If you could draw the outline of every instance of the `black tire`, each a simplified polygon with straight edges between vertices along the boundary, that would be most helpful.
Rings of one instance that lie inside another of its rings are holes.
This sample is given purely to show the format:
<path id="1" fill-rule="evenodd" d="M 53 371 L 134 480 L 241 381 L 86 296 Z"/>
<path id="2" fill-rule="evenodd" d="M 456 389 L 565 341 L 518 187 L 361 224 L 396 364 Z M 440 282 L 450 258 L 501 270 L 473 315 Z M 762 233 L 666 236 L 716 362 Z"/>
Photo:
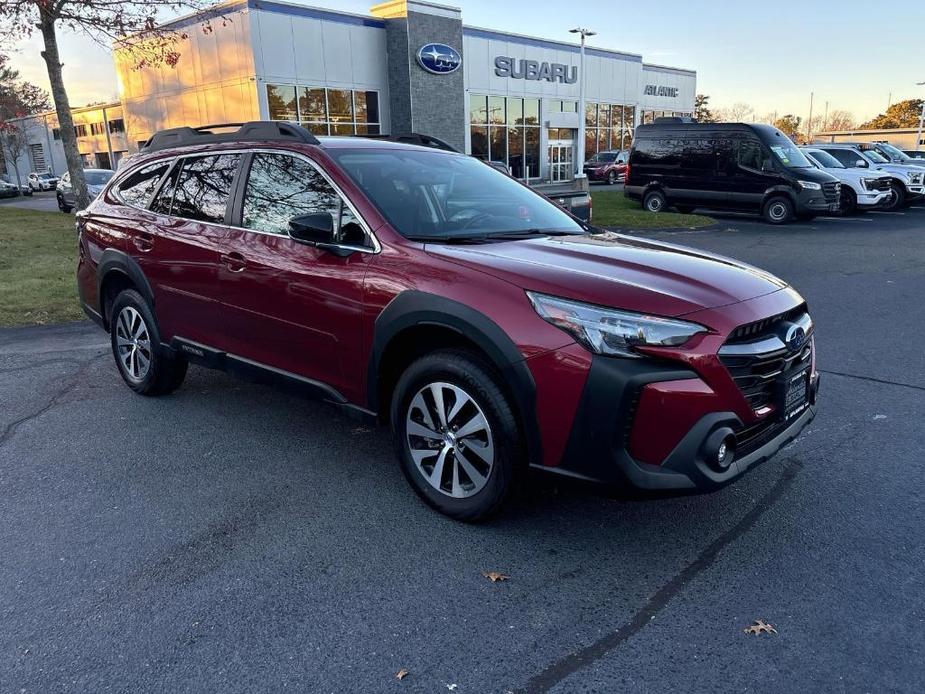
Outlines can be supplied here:
<path id="1" fill-rule="evenodd" d="M 853 189 L 845 185 L 842 185 L 841 190 L 840 208 L 842 213 L 846 215 L 851 215 L 857 213 L 857 196 Z"/>
<path id="2" fill-rule="evenodd" d="M 471 522 L 482 520 L 498 512 L 510 496 L 520 475 L 526 466 L 521 433 L 513 408 L 501 385 L 502 381 L 489 364 L 475 354 L 462 350 L 441 350 L 424 356 L 412 363 L 400 377 L 393 394 L 391 406 L 391 421 L 395 448 L 403 473 L 416 493 L 431 507 L 456 520 Z M 481 415 L 487 423 L 473 434 L 456 438 L 456 432 L 464 430 Z M 433 389 L 440 390 L 444 415 L 451 414 L 444 434 Z M 482 477 L 470 475 L 457 459 L 457 445 L 466 465 L 472 468 L 477 462 Z M 408 430 L 415 424 L 422 424 L 436 436 L 417 436 Z M 490 464 L 472 450 L 476 443 L 479 448 L 492 451 Z M 461 409 L 454 413 L 453 408 L 466 397 L 470 398 Z M 423 453 L 418 464 L 412 454 L 412 438 L 417 454 Z M 425 406 L 425 415 L 417 404 Z M 456 489 L 462 496 L 453 496 Z"/>
<path id="3" fill-rule="evenodd" d="M 678 212 L 682 214 L 691 214 L 696 207 L 689 205 L 676 205 L 675 207 Z"/>
<path id="4" fill-rule="evenodd" d="M 608 175 L 606 181 L 608 185 L 614 185 L 617 183 L 618 179 L 617 175 L 615 171 L 611 171 Z"/>
<path id="5" fill-rule="evenodd" d="M 68 206 L 64 200 L 63 196 L 57 195 L 56 197 L 59 210 L 64 213 L 69 213 L 74 209 L 70 206 Z"/>
<path id="6" fill-rule="evenodd" d="M 882 209 L 886 211 L 894 211 L 901 210 L 906 204 L 906 193 L 905 186 L 899 181 L 893 180 L 891 184 L 892 195 L 889 202 Z"/>
<path id="7" fill-rule="evenodd" d="M 112 352 L 121 376 L 130 389 L 141 395 L 156 396 L 169 394 L 181 385 L 186 375 L 188 364 L 185 359 L 167 356 L 161 342 L 155 317 L 144 298 L 135 290 L 127 289 L 118 294 L 112 304 L 110 312 L 110 331 Z M 145 368 L 141 368 L 146 359 L 148 364 Z M 133 320 L 137 316 L 141 324 Z M 140 332 L 139 324 L 144 332 Z"/>
<path id="8" fill-rule="evenodd" d="M 666 196 L 660 191 L 654 190 L 646 193 L 643 199 L 643 207 L 646 211 L 655 213 L 662 212 L 665 210 L 668 204 Z"/>
<path id="9" fill-rule="evenodd" d="M 794 217 L 794 207 L 790 199 L 784 196 L 775 196 L 768 199 L 765 203 L 762 211 L 762 215 L 765 221 L 771 224 L 779 225 L 788 223 L 792 221 Z"/>

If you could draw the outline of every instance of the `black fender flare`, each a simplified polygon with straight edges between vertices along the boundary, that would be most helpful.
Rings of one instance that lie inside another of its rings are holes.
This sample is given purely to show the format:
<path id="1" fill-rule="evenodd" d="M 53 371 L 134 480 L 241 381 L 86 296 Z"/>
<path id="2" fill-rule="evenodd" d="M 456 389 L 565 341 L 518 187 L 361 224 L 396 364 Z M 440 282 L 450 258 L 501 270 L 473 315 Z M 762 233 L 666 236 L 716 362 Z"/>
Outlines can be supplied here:
<path id="1" fill-rule="evenodd" d="M 142 295 L 153 310 L 155 301 L 151 286 L 143 271 L 137 261 L 124 252 L 116 249 L 109 248 L 103 251 L 97 269 L 97 285 L 100 314 L 105 321 L 103 301 L 104 297 L 102 291 L 104 283 L 111 273 L 119 273 L 128 278 Z"/>
<path id="2" fill-rule="evenodd" d="M 536 384 L 521 352 L 507 333 L 488 316 L 462 303 L 441 296 L 418 290 L 408 290 L 399 294 L 381 311 L 374 324 L 367 379 L 367 394 L 369 410 L 380 411 L 379 394 L 379 373 L 382 359 L 391 340 L 408 328 L 429 325 L 449 329 L 474 342 L 501 374 L 514 398 L 521 417 L 530 462 L 540 462 L 542 458 L 542 446 L 536 416 Z"/>

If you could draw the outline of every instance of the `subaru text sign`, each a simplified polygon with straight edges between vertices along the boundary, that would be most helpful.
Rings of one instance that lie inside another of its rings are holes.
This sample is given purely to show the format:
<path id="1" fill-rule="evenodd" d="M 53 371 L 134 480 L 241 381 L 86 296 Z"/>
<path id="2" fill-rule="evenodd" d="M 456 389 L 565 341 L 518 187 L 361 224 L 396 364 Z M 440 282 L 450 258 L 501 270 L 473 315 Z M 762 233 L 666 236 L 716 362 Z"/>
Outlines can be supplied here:
<path id="1" fill-rule="evenodd" d="M 438 43 L 430 43 L 421 47 L 417 53 L 417 60 L 420 66 L 425 70 L 434 74 L 445 74 L 452 73 L 460 67 L 462 59 L 459 53 L 453 48 L 447 45 Z"/>
<path id="2" fill-rule="evenodd" d="M 561 83 L 572 84 L 578 81 L 578 67 L 557 63 L 553 63 L 522 59 L 518 61 L 512 57 L 504 56 L 499 56 L 494 59 L 495 76 L 536 81 L 543 80 L 553 82 L 557 81 Z"/>

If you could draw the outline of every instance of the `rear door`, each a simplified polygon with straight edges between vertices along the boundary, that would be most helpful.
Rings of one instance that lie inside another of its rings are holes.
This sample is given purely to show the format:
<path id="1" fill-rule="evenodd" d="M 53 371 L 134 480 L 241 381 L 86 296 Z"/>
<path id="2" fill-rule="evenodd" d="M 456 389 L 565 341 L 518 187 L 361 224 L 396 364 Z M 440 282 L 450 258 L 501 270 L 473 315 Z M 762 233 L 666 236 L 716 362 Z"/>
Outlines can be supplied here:
<path id="1" fill-rule="evenodd" d="M 374 239 L 363 221 L 317 165 L 304 156 L 285 152 L 256 152 L 249 156 L 247 177 L 241 182 L 234 220 L 236 228 L 224 238 L 219 279 L 228 313 L 225 327 L 231 343 L 228 352 L 330 386 L 341 393 L 350 392 L 363 376 L 365 365 L 360 356 L 364 277 L 375 252 Z M 343 257 L 294 240 L 288 236 L 290 218 L 312 213 L 331 213 L 340 245 L 353 251 Z"/>
<path id="2" fill-rule="evenodd" d="M 242 155 L 235 152 L 215 155 L 191 156 L 177 160 L 150 205 L 148 219 L 132 232 L 133 243 L 138 250 L 138 259 L 155 293 L 156 313 L 163 340 L 174 336 L 223 350 L 226 344 L 218 279 L 222 244 L 229 230 L 225 223 L 230 195 Z"/>

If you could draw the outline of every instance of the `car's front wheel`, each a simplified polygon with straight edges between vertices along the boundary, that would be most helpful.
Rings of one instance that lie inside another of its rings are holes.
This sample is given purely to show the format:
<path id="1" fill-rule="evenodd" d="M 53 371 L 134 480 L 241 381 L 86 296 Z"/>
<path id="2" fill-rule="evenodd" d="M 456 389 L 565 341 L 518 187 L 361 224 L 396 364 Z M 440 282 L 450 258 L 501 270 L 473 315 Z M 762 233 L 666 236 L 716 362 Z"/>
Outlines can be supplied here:
<path id="1" fill-rule="evenodd" d="M 64 213 L 70 213 L 73 209 L 73 207 L 69 206 L 64 199 L 62 195 L 58 194 L 56 197 L 59 210 Z"/>
<path id="2" fill-rule="evenodd" d="M 661 191 L 656 190 L 647 192 L 643 200 L 643 206 L 645 210 L 654 213 L 663 212 L 667 206 L 667 199 Z"/>
<path id="3" fill-rule="evenodd" d="M 773 197 L 766 202 L 763 209 L 763 216 L 766 222 L 777 225 L 789 223 L 794 219 L 794 207 L 792 202 L 786 197 L 781 196 L 777 197 Z"/>
<path id="4" fill-rule="evenodd" d="M 513 491 L 515 477 L 524 466 L 520 429 L 512 406 L 502 388 L 501 381 L 489 364 L 474 354 L 460 350 L 444 350 L 429 354 L 413 362 L 399 379 L 392 399 L 391 418 L 395 446 L 404 474 L 420 497 L 433 508 L 457 520 L 474 521 L 487 517 L 499 510 Z"/>
<path id="5" fill-rule="evenodd" d="M 116 364 L 124 381 L 136 393 L 148 396 L 164 395 L 173 392 L 181 385 L 185 377 L 188 365 L 185 359 L 168 356 L 162 346 L 153 313 L 142 296 L 136 290 L 123 290 L 114 300 L 110 314 L 111 345 Z"/>
<path id="6" fill-rule="evenodd" d="M 611 171 L 607 177 L 607 181 L 608 185 L 614 185 L 617 183 L 618 179 L 617 173 L 615 171 Z"/>

